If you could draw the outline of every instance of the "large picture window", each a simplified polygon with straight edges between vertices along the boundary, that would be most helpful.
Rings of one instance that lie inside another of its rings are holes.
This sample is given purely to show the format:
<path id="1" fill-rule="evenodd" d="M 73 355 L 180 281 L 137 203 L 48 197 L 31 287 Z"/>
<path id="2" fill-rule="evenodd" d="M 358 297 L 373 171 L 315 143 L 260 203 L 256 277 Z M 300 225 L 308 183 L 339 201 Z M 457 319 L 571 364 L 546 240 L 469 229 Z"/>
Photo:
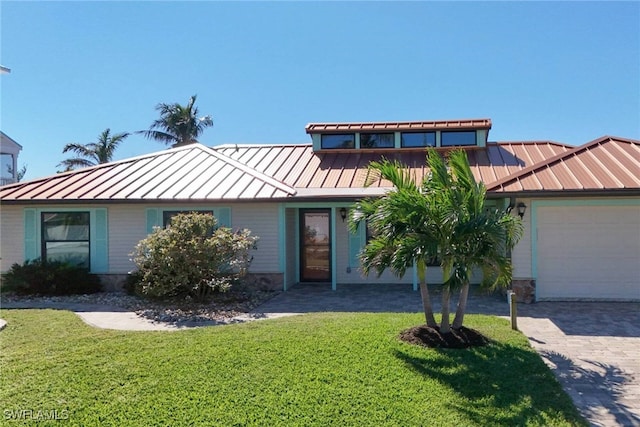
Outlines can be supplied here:
<path id="1" fill-rule="evenodd" d="M 360 136 L 360 148 L 394 148 L 394 133 L 362 133 Z"/>
<path id="2" fill-rule="evenodd" d="M 321 149 L 351 149 L 355 148 L 355 134 L 323 134 L 321 137 Z"/>
<path id="3" fill-rule="evenodd" d="M 42 260 L 67 262 L 73 265 L 86 268 L 90 268 L 90 216 L 89 212 L 43 212 L 41 215 L 42 227 Z"/>

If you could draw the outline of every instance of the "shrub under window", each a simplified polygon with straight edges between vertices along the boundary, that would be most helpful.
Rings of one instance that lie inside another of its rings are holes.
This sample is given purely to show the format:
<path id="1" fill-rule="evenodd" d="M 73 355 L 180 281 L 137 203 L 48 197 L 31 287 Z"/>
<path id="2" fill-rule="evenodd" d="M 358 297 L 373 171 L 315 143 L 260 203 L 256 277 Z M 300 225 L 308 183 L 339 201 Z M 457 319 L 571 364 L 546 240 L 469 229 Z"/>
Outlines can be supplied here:
<path id="1" fill-rule="evenodd" d="M 136 287 L 143 295 L 160 298 L 190 296 L 199 300 L 204 300 L 214 292 L 224 292 L 245 275 L 251 260 L 250 251 L 259 239 L 246 229 L 235 232 L 226 227 L 216 228 L 217 222 L 213 215 L 195 212 L 186 214 L 181 213 L 172 217 L 169 226 L 163 229 L 157 228 L 148 236 L 137 244 L 132 254 L 132 259 L 138 269 L 137 275 L 139 282 Z"/>

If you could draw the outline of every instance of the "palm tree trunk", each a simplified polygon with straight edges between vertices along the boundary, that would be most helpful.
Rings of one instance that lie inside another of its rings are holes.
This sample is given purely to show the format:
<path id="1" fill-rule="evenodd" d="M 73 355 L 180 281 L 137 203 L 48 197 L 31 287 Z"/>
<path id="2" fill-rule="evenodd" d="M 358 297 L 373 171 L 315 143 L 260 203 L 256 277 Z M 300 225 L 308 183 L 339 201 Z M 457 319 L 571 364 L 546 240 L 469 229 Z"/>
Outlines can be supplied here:
<path id="1" fill-rule="evenodd" d="M 443 287 L 442 300 L 442 317 L 440 327 L 440 333 L 450 333 L 450 291 L 448 287 Z"/>
<path id="2" fill-rule="evenodd" d="M 426 267 L 424 261 L 419 260 L 416 264 L 419 279 L 421 296 L 427 326 L 434 328 L 437 328 L 437 323 L 434 317 L 433 308 L 431 302 L 429 293 L 426 281 Z"/>
<path id="3" fill-rule="evenodd" d="M 468 282 L 463 285 L 461 290 L 457 307 L 456 312 L 452 326 L 454 329 L 458 329 L 462 327 L 468 298 L 469 286 Z"/>

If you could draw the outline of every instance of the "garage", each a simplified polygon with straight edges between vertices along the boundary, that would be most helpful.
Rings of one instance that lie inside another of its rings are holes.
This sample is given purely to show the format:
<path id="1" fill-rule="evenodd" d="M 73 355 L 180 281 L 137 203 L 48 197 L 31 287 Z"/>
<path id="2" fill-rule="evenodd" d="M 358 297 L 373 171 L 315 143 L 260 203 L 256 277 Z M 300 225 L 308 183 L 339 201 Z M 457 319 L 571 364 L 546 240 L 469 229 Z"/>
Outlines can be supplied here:
<path id="1" fill-rule="evenodd" d="M 600 200 L 578 202 L 534 203 L 535 221 L 535 232 L 534 236 L 536 267 L 536 297 L 537 301 L 552 300 L 594 299 L 605 300 L 640 300 L 640 204 L 617 199 L 612 201 Z"/>

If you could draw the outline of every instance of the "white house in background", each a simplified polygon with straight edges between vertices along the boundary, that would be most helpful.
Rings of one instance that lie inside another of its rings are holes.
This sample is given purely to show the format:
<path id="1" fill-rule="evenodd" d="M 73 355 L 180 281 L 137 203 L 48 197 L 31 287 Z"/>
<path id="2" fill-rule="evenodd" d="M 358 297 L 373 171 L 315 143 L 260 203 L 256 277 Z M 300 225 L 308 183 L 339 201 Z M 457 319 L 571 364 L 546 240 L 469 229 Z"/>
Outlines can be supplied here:
<path id="1" fill-rule="evenodd" d="M 0 130 L 0 185 L 5 185 L 17 182 L 17 161 L 19 153 L 23 147 L 3 132 Z"/>
<path id="2" fill-rule="evenodd" d="M 640 140 L 606 136 L 576 147 L 549 141 L 489 142 L 490 119 L 361 123 L 314 123 L 305 128 L 312 142 L 305 144 L 249 145 L 225 145 L 211 148 L 195 144 L 7 186 L 0 188 L 1 215 L 0 219 L 1 249 L 0 272 L 28 259 L 64 257 L 77 259 L 105 278 L 120 280 L 134 267 L 128 256 L 137 242 L 158 226 L 164 226 L 177 211 L 208 211 L 215 215 L 220 224 L 234 228 L 250 228 L 260 239 L 250 271 L 257 283 L 285 289 L 305 281 L 335 289 L 347 284 L 403 283 L 418 289 L 415 271 L 398 278 L 386 272 L 380 277 L 361 275 L 358 254 L 368 239 L 364 227 L 354 234 L 349 232 L 345 218 L 357 199 L 379 196 L 390 190 L 390 183 L 369 176 L 368 163 L 383 157 L 403 162 L 418 180 L 426 175 L 425 147 L 445 152 L 455 147 L 466 150 L 474 176 L 487 186 L 488 204 L 501 208 L 512 207 L 511 215 L 522 215 L 526 234 L 511 253 L 514 270 L 513 287 L 523 300 L 567 300 L 571 299 L 640 300 Z M 442 275 L 438 267 L 428 268 L 428 283 L 441 283 Z"/>

